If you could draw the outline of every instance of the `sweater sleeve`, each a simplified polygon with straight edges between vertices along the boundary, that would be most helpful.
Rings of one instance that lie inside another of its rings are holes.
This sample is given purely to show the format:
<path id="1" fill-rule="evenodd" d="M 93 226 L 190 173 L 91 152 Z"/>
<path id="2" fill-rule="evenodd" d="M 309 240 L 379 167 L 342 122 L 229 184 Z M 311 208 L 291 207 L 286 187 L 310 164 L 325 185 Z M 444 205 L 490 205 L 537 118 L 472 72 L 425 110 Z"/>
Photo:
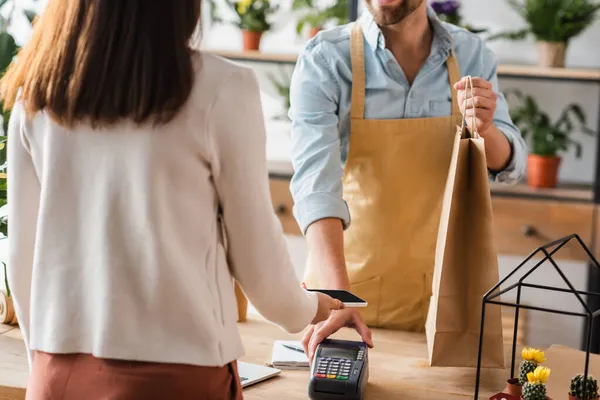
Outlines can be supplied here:
<path id="1" fill-rule="evenodd" d="M 30 330 L 30 304 L 31 288 L 37 220 L 40 198 L 40 186 L 31 154 L 31 147 L 25 133 L 24 126 L 25 114 L 18 102 L 11 114 L 8 131 L 8 148 L 7 152 L 8 166 L 7 170 L 8 198 L 8 222 L 9 252 L 7 270 L 7 277 L 20 328 L 25 339 L 30 367 L 31 367 L 31 353 L 29 348 Z"/>
<path id="2" fill-rule="evenodd" d="M 273 210 L 268 183 L 268 172 L 266 158 L 266 136 L 258 82 L 252 70 L 239 68 L 222 84 L 209 117 L 209 140 L 213 149 L 212 171 L 222 210 L 228 245 L 228 259 L 233 276 L 238 281 L 251 302 L 262 315 L 287 331 L 297 333 L 310 324 L 316 313 L 318 300 L 315 294 L 303 290 L 293 268 L 281 226 Z"/>

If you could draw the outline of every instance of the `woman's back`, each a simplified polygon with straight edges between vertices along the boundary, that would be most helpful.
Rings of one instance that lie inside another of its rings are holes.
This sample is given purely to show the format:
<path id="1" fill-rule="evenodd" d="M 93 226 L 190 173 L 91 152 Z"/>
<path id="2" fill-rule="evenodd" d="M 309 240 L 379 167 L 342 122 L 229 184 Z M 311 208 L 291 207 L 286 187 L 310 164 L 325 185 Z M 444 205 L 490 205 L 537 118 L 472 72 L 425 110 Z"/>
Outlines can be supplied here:
<path id="1" fill-rule="evenodd" d="M 11 143 L 20 135 L 24 151 L 10 151 L 15 161 L 23 159 L 11 176 L 24 189 L 11 192 L 11 217 L 20 220 L 16 230 L 34 229 L 36 238 L 32 251 L 30 348 L 59 353 L 78 352 L 105 358 L 185 363 L 199 365 L 223 365 L 243 354 L 236 326 L 237 313 L 230 275 L 235 275 L 260 311 L 289 330 L 300 331 L 315 316 L 316 300 L 288 281 L 294 275 L 277 221 L 268 202 L 264 132 L 257 81 L 252 71 L 210 55 L 194 54 L 195 76 L 190 98 L 171 121 L 157 126 L 122 122 L 100 129 L 80 122 L 68 129 L 58 124 L 43 111 L 29 119 L 19 106 L 15 109 L 10 128 Z M 18 230 L 10 242 L 15 267 L 27 259 Z M 10 270 L 16 293 L 29 290 L 17 287 L 27 283 L 26 268 Z M 39 205 L 24 197 L 24 193 L 39 185 Z M 277 305 L 265 299 L 264 287 L 281 302 Z M 229 248 L 225 250 L 223 228 L 228 230 Z M 31 173 L 27 173 L 27 152 L 32 160 Z M 219 222 L 219 208 L 223 208 L 223 226 Z M 236 112 L 230 111 L 235 101 Z"/>

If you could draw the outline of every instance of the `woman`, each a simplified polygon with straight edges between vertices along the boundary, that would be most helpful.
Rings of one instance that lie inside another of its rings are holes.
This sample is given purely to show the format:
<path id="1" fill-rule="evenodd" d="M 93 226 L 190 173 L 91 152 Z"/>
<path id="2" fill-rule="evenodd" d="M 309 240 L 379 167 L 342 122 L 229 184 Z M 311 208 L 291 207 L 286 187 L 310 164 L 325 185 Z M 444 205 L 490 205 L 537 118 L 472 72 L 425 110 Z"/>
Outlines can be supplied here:
<path id="1" fill-rule="evenodd" d="M 200 18 L 200 0 L 165 2 L 142 0 L 50 0 L 34 29 L 33 36 L 2 80 L 1 98 L 12 111 L 9 130 L 9 180 L 10 256 L 9 279 L 32 367 L 27 399 L 238 399 L 242 397 L 235 362 L 244 353 L 236 325 L 236 306 L 231 276 L 238 281 L 255 307 L 268 319 L 293 333 L 324 319 L 342 304 L 326 296 L 308 294 L 295 278 L 279 224 L 271 209 L 265 157 L 265 135 L 257 81 L 251 71 L 215 57 L 191 51 L 189 44 Z"/>

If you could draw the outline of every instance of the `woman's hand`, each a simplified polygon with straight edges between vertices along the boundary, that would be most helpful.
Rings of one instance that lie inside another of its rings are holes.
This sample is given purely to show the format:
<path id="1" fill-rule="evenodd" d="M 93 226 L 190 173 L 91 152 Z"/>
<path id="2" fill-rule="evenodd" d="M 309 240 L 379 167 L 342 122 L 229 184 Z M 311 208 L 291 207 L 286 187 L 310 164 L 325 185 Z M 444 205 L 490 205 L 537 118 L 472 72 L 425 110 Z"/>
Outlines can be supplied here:
<path id="1" fill-rule="evenodd" d="M 340 301 L 322 293 L 317 292 L 318 302 L 318 307 L 317 312 L 314 319 L 312 320 L 311 324 L 315 324 L 319 323 L 328 319 L 333 309 L 334 310 L 340 310 L 344 308 L 344 304 Z"/>

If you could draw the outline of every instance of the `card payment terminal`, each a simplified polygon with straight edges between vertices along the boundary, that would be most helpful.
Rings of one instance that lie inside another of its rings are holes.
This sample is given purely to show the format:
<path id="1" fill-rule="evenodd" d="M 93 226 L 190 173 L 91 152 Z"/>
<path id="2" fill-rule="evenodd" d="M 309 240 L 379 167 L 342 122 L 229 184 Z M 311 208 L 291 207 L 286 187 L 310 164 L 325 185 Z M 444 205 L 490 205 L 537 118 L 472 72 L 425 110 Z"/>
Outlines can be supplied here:
<path id="1" fill-rule="evenodd" d="M 326 339 L 317 347 L 312 365 L 309 386 L 309 397 L 313 400 L 332 400 L 337 399 L 362 400 L 368 379 L 368 349 L 367 344 L 360 342 L 330 339 Z"/>

